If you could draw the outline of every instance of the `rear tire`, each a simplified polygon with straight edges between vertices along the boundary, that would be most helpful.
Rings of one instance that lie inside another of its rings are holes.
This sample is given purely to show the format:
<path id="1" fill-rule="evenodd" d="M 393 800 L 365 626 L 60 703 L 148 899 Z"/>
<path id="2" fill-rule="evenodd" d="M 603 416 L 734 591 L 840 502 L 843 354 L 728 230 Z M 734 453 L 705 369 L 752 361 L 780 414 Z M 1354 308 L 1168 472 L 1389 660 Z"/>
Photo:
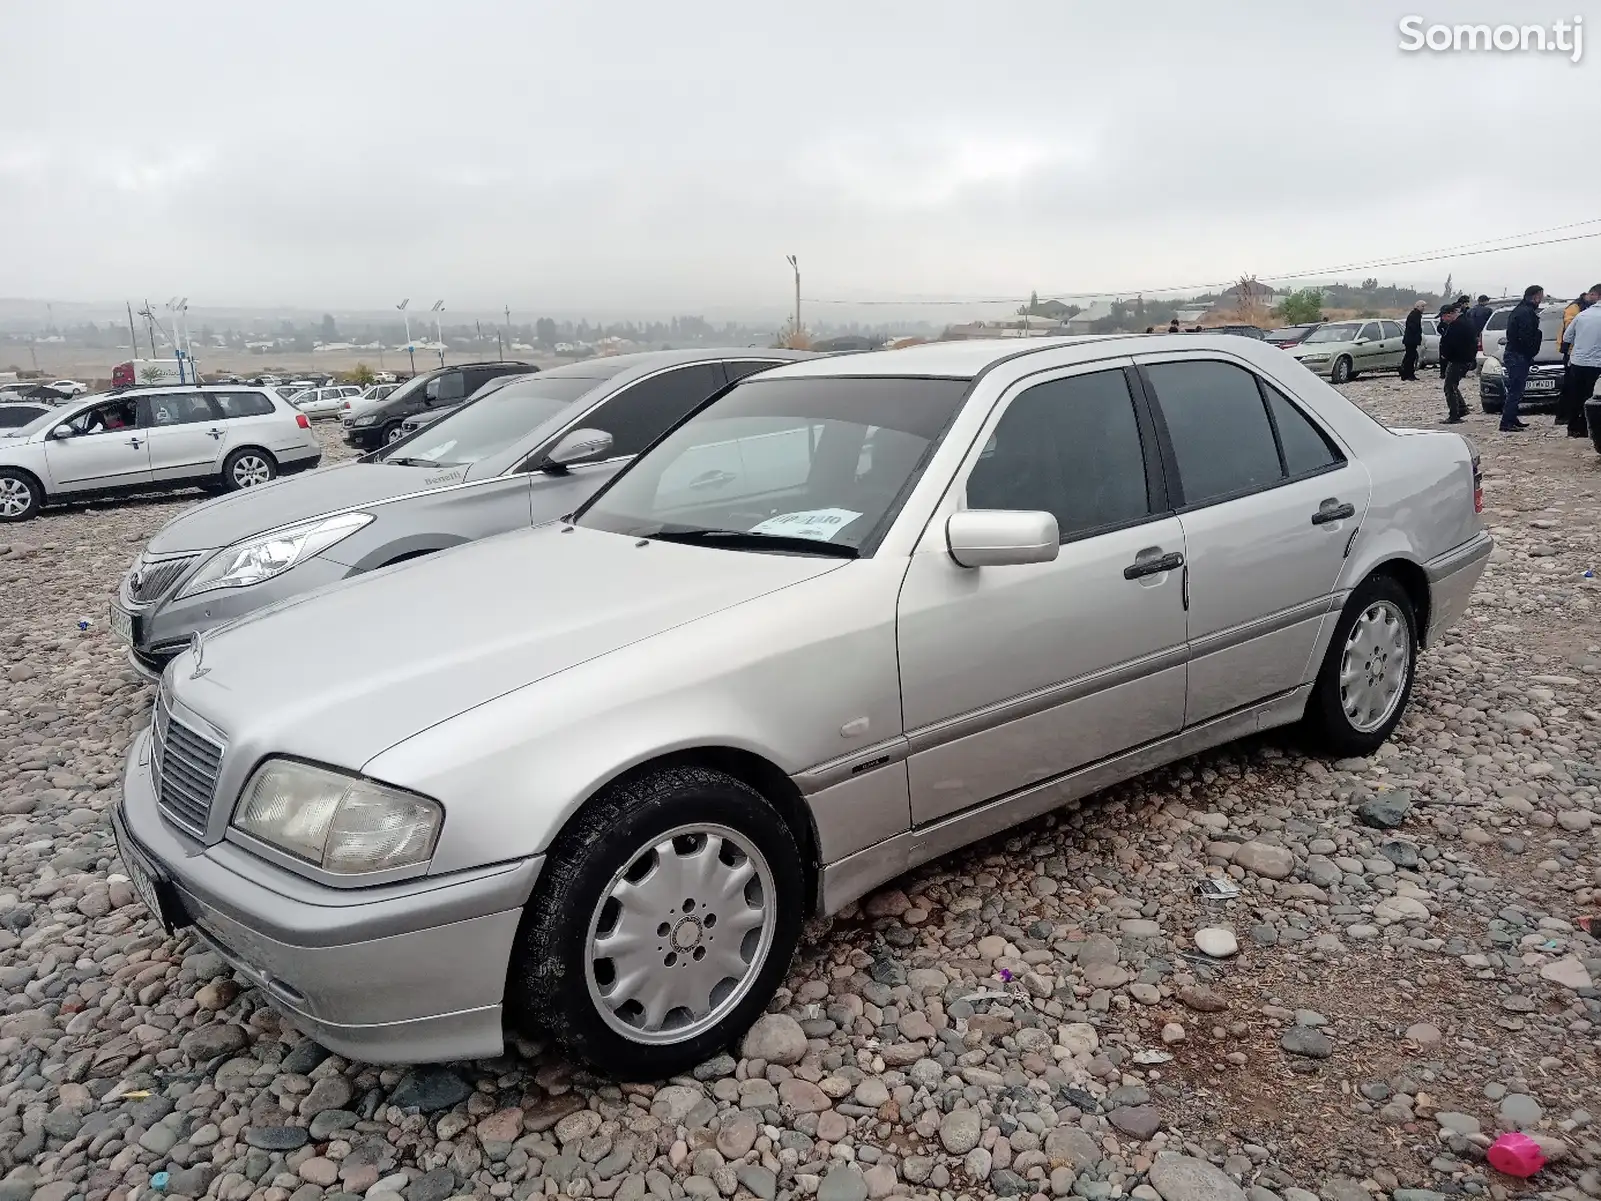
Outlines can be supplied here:
<path id="1" fill-rule="evenodd" d="M 800 852 L 789 826 L 761 794 L 734 777 L 693 765 L 662 769 L 611 785 L 574 818 L 553 845 L 538 887 L 523 919 L 509 969 L 506 996 L 515 1019 L 549 1033 L 564 1050 L 616 1079 L 656 1081 L 689 1070 L 733 1043 L 761 1013 L 788 966 L 800 933 L 805 900 Z"/>
<path id="2" fill-rule="evenodd" d="M 278 464 L 271 454 L 258 448 L 248 447 L 233 451 L 225 461 L 221 475 L 221 484 L 226 491 L 237 491 L 269 482 L 278 475 Z"/>
<path id="3" fill-rule="evenodd" d="M 1414 607 L 1405 589 L 1392 577 L 1380 574 L 1368 577 L 1351 595 L 1336 626 L 1308 705 L 1303 725 L 1314 743 L 1335 757 L 1365 757 L 1375 752 L 1391 735 L 1406 711 L 1415 676 L 1418 640 Z"/>
<path id="4" fill-rule="evenodd" d="M 0 522 L 10 523 L 30 520 L 38 514 L 44 499 L 42 489 L 36 480 L 24 472 L 8 468 L 0 468 Z"/>

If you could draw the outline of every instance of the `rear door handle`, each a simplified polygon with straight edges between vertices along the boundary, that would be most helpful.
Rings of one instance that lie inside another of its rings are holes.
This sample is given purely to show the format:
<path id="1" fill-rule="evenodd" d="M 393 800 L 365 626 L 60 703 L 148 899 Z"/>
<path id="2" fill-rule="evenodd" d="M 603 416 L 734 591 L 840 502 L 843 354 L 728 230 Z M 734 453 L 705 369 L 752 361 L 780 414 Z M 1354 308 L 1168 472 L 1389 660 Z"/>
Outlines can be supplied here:
<path id="1" fill-rule="evenodd" d="M 1150 550 L 1141 552 L 1134 563 L 1126 567 L 1123 572 L 1125 579 L 1134 580 L 1179 569 L 1184 563 L 1183 555 L 1179 552 L 1161 553 L 1160 548 L 1150 548 Z"/>
<path id="2" fill-rule="evenodd" d="M 1318 511 L 1312 516 L 1311 521 L 1313 525 L 1321 525 L 1348 519 L 1354 517 L 1355 511 L 1354 505 L 1340 502 L 1335 498 L 1329 498 L 1322 502 Z"/>

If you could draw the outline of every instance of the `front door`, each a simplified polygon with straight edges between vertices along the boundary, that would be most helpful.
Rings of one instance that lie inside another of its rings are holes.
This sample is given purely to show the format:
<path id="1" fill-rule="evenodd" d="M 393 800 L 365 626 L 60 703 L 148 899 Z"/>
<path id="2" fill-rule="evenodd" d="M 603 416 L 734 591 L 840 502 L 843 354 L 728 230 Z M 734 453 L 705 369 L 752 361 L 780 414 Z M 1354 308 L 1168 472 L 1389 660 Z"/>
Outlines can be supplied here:
<path id="1" fill-rule="evenodd" d="M 1370 488 L 1366 469 L 1346 458 L 1331 435 L 1281 391 L 1236 363 L 1204 358 L 1152 360 L 1142 366 L 1166 435 L 1170 461 L 1169 482 L 1183 528 L 1188 572 L 1190 661 L 1185 721 L 1192 725 L 1291 690 L 1307 681 L 1318 666 L 1310 660 L 1322 624 L 1330 610 L 1346 547 L 1367 509 Z"/>
<path id="2" fill-rule="evenodd" d="M 46 459 L 53 482 L 52 492 L 66 493 L 138 486 L 152 481 L 146 431 L 140 427 L 138 402 L 132 397 L 124 397 L 100 403 L 79 413 L 64 424 L 72 431 L 70 437 L 49 439 L 46 445 Z"/>
<path id="3" fill-rule="evenodd" d="M 1057 560 L 1045 564 L 969 569 L 956 565 L 945 548 L 942 517 L 935 520 L 908 568 L 898 608 L 898 637 L 913 822 L 926 823 L 1179 730 L 1183 718 L 1186 626 L 1181 582 L 1182 529 L 1167 509 L 1149 416 L 1124 367 L 1097 365 L 1018 385 L 996 409 L 957 480 L 963 509 L 1046 510 L 1056 515 L 1062 544 Z"/>
<path id="4" fill-rule="evenodd" d="M 224 432 L 220 417 L 205 394 L 198 391 L 147 395 L 140 400 L 149 439 L 151 472 L 155 482 L 183 481 L 215 475 L 219 471 Z"/>

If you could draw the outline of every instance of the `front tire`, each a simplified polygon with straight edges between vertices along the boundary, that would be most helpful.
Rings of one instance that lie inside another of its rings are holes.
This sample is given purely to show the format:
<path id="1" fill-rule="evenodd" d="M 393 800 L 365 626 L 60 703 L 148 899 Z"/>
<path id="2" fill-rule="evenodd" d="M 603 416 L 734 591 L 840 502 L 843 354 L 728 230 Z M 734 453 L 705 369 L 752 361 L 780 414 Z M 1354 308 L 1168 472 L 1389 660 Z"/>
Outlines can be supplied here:
<path id="1" fill-rule="evenodd" d="M 11 523 L 29 520 L 37 515 L 43 503 L 43 493 L 38 483 L 24 472 L 0 467 L 0 522 Z"/>
<path id="2" fill-rule="evenodd" d="M 1374 575 L 1365 580 L 1352 594 L 1335 629 L 1308 706 L 1305 721 L 1308 733 L 1321 748 L 1338 757 L 1365 757 L 1374 753 L 1391 735 L 1406 711 L 1414 681 L 1418 643 L 1415 610 L 1406 590 L 1392 576 Z"/>
<path id="3" fill-rule="evenodd" d="M 1354 378 L 1356 373 L 1352 369 L 1351 359 L 1343 356 L 1335 360 L 1331 372 L 1331 384 L 1343 384 Z"/>
<path id="4" fill-rule="evenodd" d="M 731 1044 L 761 1013 L 790 962 L 801 928 L 805 886 L 798 847 L 788 825 L 759 792 L 725 773 L 692 766 L 665 768 L 611 786 L 579 813 L 553 846 L 539 887 L 524 916 L 509 972 L 507 996 L 516 1017 L 549 1033 L 565 1051 L 617 1079 L 654 1081 L 687 1071 Z"/>
<path id="5" fill-rule="evenodd" d="M 393 422 L 383 428 L 382 435 L 382 443 L 386 445 L 397 441 L 405 435 L 400 422 Z"/>
<path id="6" fill-rule="evenodd" d="M 270 482 L 278 473 L 278 466 L 271 453 L 255 448 L 243 448 L 230 454 L 224 464 L 222 475 L 222 485 L 228 491 L 236 491 Z"/>

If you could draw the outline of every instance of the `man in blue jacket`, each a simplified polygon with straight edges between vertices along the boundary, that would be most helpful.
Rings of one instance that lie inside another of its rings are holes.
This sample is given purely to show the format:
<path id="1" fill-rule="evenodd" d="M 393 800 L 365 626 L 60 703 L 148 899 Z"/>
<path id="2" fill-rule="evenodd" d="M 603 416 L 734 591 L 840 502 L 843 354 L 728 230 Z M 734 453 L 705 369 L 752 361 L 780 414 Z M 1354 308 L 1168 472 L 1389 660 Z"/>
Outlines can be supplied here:
<path id="1" fill-rule="evenodd" d="M 1526 429 L 1527 425 L 1519 419 L 1519 410 L 1530 368 L 1541 349 L 1543 341 L 1540 329 L 1540 308 L 1545 296 L 1544 288 L 1533 284 L 1526 289 L 1522 300 L 1509 315 L 1504 346 L 1505 398 L 1499 428 L 1503 433 Z"/>

